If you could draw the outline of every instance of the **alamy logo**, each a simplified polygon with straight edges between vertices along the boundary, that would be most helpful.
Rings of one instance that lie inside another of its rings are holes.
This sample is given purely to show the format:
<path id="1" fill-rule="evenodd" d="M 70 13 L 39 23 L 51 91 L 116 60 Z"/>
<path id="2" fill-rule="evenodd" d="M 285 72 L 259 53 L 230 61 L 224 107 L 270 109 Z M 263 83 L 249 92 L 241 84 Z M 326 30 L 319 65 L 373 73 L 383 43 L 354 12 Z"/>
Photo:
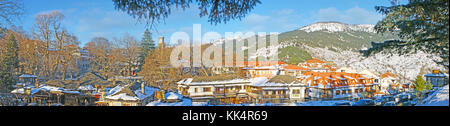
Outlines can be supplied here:
<path id="1" fill-rule="evenodd" d="M 278 47 L 278 33 L 272 31 L 268 36 L 266 32 L 258 32 L 258 34 L 251 32 L 244 33 L 240 32 L 226 32 L 224 37 L 216 32 L 207 32 L 202 37 L 201 30 L 201 24 L 193 24 L 193 36 L 192 43 L 189 35 L 185 32 L 176 32 L 171 35 L 170 40 L 171 43 L 178 43 L 171 52 L 170 61 L 172 67 L 199 67 L 203 66 L 208 67 L 244 67 L 244 61 L 261 61 L 278 61 L 278 49 L 267 49 L 270 47 Z M 210 38 L 223 38 L 223 44 L 212 44 L 205 49 L 202 49 L 202 45 L 210 43 Z M 248 65 L 253 65 L 251 64 L 245 64 Z M 252 63 L 256 62 L 248 62 Z"/>

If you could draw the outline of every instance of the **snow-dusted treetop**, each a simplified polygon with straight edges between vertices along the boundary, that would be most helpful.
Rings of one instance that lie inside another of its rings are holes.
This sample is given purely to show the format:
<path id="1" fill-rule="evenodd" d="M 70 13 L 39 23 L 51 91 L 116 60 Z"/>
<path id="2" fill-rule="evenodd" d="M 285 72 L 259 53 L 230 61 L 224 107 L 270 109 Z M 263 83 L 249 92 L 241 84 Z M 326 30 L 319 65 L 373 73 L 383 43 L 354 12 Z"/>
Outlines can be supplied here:
<path id="1" fill-rule="evenodd" d="M 374 26 L 373 24 L 361 24 L 351 25 L 343 23 L 337 22 L 319 22 L 317 23 L 311 24 L 301 28 L 298 30 L 302 30 L 308 32 L 312 32 L 325 30 L 329 32 L 336 32 L 353 31 L 359 31 L 375 33 Z"/>

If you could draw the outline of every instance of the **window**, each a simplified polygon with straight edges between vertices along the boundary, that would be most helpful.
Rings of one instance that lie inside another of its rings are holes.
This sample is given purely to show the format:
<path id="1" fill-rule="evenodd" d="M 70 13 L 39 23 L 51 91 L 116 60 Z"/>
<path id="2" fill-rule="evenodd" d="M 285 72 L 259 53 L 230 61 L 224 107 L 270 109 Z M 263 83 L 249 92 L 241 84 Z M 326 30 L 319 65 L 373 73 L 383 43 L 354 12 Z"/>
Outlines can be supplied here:
<path id="1" fill-rule="evenodd" d="M 204 89 L 203 87 L 203 92 L 211 92 L 211 88 L 209 87 L 205 87 Z"/>
<path id="2" fill-rule="evenodd" d="M 340 90 L 336 90 L 336 95 L 340 95 Z"/>
<path id="3" fill-rule="evenodd" d="M 293 94 L 300 94 L 300 90 L 298 89 L 294 89 L 293 92 Z"/>
<path id="4" fill-rule="evenodd" d="M 197 93 L 198 91 L 198 89 L 196 88 L 194 88 L 194 92 Z"/>

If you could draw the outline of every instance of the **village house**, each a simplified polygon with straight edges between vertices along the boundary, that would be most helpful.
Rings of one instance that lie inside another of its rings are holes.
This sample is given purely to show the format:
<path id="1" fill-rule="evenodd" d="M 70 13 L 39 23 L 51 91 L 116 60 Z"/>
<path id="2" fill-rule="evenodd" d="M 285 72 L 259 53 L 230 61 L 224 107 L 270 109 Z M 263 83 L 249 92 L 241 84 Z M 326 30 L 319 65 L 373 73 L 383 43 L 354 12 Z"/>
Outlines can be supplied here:
<path id="1" fill-rule="evenodd" d="M 253 78 L 262 77 L 270 78 L 277 75 L 280 75 L 281 70 L 286 64 L 286 63 L 279 61 L 247 61 L 243 63 L 245 67 L 243 69 L 245 72 L 247 77 Z"/>
<path id="2" fill-rule="evenodd" d="M 242 103 L 247 101 L 247 95 L 244 87 L 253 83 L 247 79 L 243 79 L 233 76 L 227 76 L 229 77 L 221 76 L 217 76 L 215 77 L 197 77 L 184 79 L 178 82 L 177 81 L 178 86 L 178 90 L 183 96 L 192 98 L 192 102 L 203 103 L 209 102 L 212 104 L 237 104 Z"/>
<path id="3" fill-rule="evenodd" d="M 266 103 L 283 103 L 298 102 L 304 100 L 305 93 L 306 89 L 306 85 L 300 83 L 295 77 L 287 75 L 279 75 L 274 77 L 267 81 L 268 80 L 264 80 L 254 81 L 258 83 L 252 83 L 252 85 L 247 85 L 246 87 L 249 99 L 252 103 L 257 103 L 261 104 Z M 264 79 L 266 78 L 261 78 Z"/>
<path id="4" fill-rule="evenodd" d="M 34 85 L 37 87 L 29 86 L 23 87 L 15 89 L 10 93 L 15 95 L 17 99 L 24 103 L 26 103 L 30 105 L 47 106 L 58 105 L 69 105 L 75 106 L 73 105 L 78 105 L 79 101 L 77 99 L 81 92 L 69 90 L 59 87 L 52 86 L 48 85 Z"/>
<path id="5" fill-rule="evenodd" d="M 19 77 L 19 83 L 16 84 L 15 88 L 20 88 L 28 86 L 32 86 L 33 85 L 37 82 L 37 78 L 39 78 L 35 75 L 23 74 L 20 76 Z"/>
<path id="6" fill-rule="evenodd" d="M 340 72 L 351 73 L 359 73 L 357 71 L 351 68 L 347 67 L 342 67 L 338 69 L 337 68 L 336 72 Z"/>
<path id="7" fill-rule="evenodd" d="M 327 64 L 327 62 L 317 59 L 311 59 L 309 60 L 308 60 L 302 63 L 299 63 L 298 66 L 306 68 L 310 70 L 310 71 L 317 72 L 331 72 L 336 71 L 336 69 Z"/>
<path id="8" fill-rule="evenodd" d="M 397 75 L 393 74 L 389 72 L 387 72 L 385 73 L 380 75 L 380 91 L 382 92 L 386 92 L 384 93 L 388 94 L 393 93 L 388 91 L 391 89 L 393 89 L 398 90 L 401 86 L 399 82 L 399 78 L 398 80 Z"/>
<path id="9" fill-rule="evenodd" d="M 159 91 L 158 89 L 151 87 L 146 86 L 145 83 L 137 83 L 129 84 L 117 83 L 117 86 L 113 88 L 108 91 L 101 89 L 99 93 L 101 94 L 99 101 L 96 102 L 97 106 L 142 106 L 154 100 L 154 95 L 155 91 Z"/>
<path id="10" fill-rule="evenodd" d="M 306 93 L 306 95 L 313 99 L 344 99 L 364 97 L 370 97 L 374 91 L 374 85 L 373 78 L 369 76 L 365 75 L 351 73 L 337 72 L 308 72 L 296 78 L 298 79 L 307 86 L 308 90 Z"/>
<path id="11" fill-rule="evenodd" d="M 178 82 L 178 90 L 183 96 L 191 98 L 193 103 L 208 103 L 217 105 L 218 104 L 234 104 L 257 103 L 286 103 L 304 100 L 306 88 L 306 85 L 300 83 L 295 77 L 287 75 L 278 75 L 269 79 L 265 77 L 250 78 L 246 79 L 241 78 L 221 77 L 210 77 L 190 78 L 184 79 Z M 217 78 L 215 79 L 204 79 L 206 78 Z"/>
<path id="12" fill-rule="evenodd" d="M 426 79 L 426 81 L 434 85 L 432 86 L 434 87 L 439 87 L 443 86 L 447 84 L 449 84 L 449 76 L 445 74 L 438 70 L 433 70 L 432 73 L 426 74 L 424 75 Z"/>
<path id="13" fill-rule="evenodd" d="M 287 75 L 292 76 L 296 77 L 294 76 L 299 76 L 308 71 L 310 71 L 310 69 L 299 66 L 293 65 L 285 65 L 281 71 L 280 75 Z"/>
<path id="14" fill-rule="evenodd" d="M 360 74 L 361 74 L 369 76 L 374 79 L 374 83 L 378 84 L 379 82 L 379 78 L 380 78 L 378 73 L 369 71 L 370 70 L 363 70 L 357 73 Z"/>

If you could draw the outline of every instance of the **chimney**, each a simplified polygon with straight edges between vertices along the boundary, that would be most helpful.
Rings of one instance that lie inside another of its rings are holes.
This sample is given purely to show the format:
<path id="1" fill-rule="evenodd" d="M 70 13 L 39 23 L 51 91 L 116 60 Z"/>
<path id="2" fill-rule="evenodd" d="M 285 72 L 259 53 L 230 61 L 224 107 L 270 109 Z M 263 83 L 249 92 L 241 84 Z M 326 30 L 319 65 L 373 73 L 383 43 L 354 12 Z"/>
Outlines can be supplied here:
<path id="1" fill-rule="evenodd" d="M 145 95 L 145 85 L 143 81 L 141 84 L 141 93 Z"/>
<path id="2" fill-rule="evenodd" d="M 100 92 L 101 94 L 101 101 L 104 101 L 105 93 L 104 86 L 100 86 L 101 90 Z"/>
<path id="3" fill-rule="evenodd" d="M 35 80 L 35 88 L 39 88 L 39 83 L 37 77 Z"/>

